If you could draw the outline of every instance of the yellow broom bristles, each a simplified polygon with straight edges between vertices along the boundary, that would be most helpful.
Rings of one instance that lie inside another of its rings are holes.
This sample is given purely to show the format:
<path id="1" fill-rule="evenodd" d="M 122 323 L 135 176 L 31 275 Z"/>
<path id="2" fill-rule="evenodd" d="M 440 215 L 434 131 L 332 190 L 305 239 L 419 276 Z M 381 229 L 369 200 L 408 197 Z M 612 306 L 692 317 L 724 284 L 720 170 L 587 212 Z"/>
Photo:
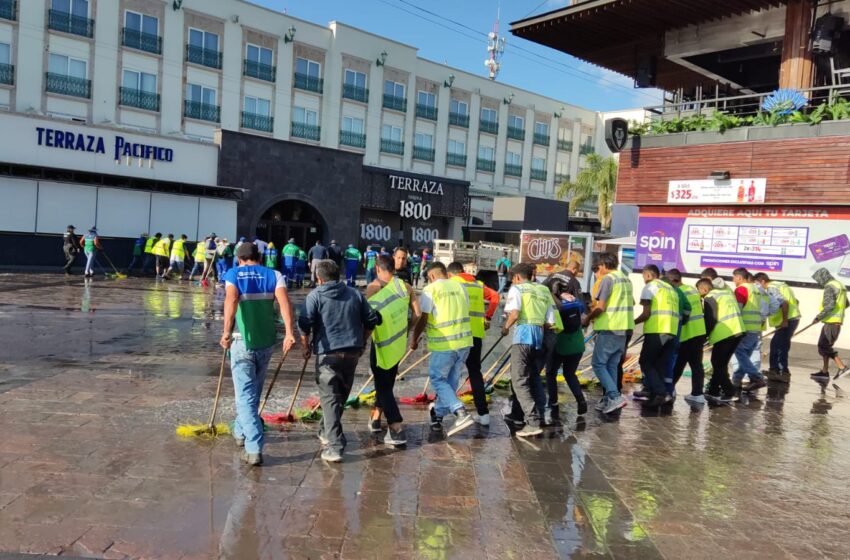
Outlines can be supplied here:
<path id="1" fill-rule="evenodd" d="M 181 425 L 176 428 L 176 435 L 183 437 L 212 437 L 220 435 L 227 435 L 231 433 L 229 424 L 223 423 L 215 424 L 214 431 L 209 430 L 209 426 L 205 424 L 195 425 Z"/>

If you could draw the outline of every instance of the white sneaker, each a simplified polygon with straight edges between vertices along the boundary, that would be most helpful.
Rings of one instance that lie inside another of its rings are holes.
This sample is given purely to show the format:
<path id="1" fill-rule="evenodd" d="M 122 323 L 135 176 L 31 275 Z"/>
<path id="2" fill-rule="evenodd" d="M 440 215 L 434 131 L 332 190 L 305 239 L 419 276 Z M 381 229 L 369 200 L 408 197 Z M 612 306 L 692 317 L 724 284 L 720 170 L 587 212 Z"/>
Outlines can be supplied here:
<path id="1" fill-rule="evenodd" d="M 473 418 L 475 422 L 482 426 L 489 426 L 490 424 L 490 416 L 489 414 L 485 414 L 483 415 L 475 415 Z"/>
<path id="2" fill-rule="evenodd" d="M 608 401 L 603 412 L 606 414 L 609 414 L 628 405 L 627 402 L 623 396 L 619 394 L 619 396 L 615 398 Z"/>
<path id="3" fill-rule="evenodd" d="M 595 410 L 601 412 L 606 408 L 608 400 L 607 397 L 603 397 L 596 403 L 595 408 Z"/>
<path id="4" fill-rule="evenodd" d="M 690 394 L 683 397 L 687 402 L 693 405 L 703 405 L 707 402 L 704 395 L 694 395 Z"/>

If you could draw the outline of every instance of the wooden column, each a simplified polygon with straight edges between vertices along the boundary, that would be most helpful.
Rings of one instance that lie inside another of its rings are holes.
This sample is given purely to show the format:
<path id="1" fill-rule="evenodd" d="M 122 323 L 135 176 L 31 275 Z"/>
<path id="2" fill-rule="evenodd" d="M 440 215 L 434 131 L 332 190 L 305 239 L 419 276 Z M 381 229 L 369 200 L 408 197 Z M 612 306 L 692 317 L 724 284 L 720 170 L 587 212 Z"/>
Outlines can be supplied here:
<path id="1" fill-rule="evenodd" d="M 807 89 L 813 87 L 814 67 L 810 45 L 810 37 L 813 13 L 813 0 L 789 0 L 786 9 L 785 31 L 780 69 L 779 88 Z"/>

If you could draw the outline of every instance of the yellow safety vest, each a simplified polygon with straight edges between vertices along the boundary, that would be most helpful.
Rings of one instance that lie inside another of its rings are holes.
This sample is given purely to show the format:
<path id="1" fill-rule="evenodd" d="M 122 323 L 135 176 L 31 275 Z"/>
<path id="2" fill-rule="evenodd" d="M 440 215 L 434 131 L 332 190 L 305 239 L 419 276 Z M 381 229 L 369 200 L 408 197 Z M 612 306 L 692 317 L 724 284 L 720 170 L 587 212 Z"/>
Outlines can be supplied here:
<path id="1" fill-rule="evenodd" d="M 528 324 L 542 327 L 546 322 L 546 317 L 550 308 L 554 305 L 551 293 L 547 287 L 533 282 L 525 282 L 516 286 L 521 296 L 521 307 L 518 320 L 518 324 Z M 555 313 L 556 321 L 554 327 L 555 331 L 560 333 L 563 329 L 563 325 L 560 319 L 559 313 Z"/>
<path id="2" fill-rule="evenodd" d="M 702 303 L 699 293 L 694 287 L 682 284 L 679 288 L 685 296 L 691 307 L 691 313 L 687 322 L 682 326 L 680 338 L 680 343 L 706 334 L 706 328 Z"/>
<path id="3" fill-rule="evenodd" d="M 801 317 L 798 300 L 789 286 L 782 282 L 776 281 L 772 281 L 769 285 L 776 288 L 779 293 L 788 304 L 788 320 L 792 320 Z M 772 327 L 777 327 L 781 325 L 782 321 L 782 311 L 780 307 L 778 311 L 769 317 L 769 325 Z"/>
<path id="4" fill-rule="evenodd" d="M 200 262 L 204 261 L 206 253 L 205 243 L 203 241 L 199 241 L 196 245 L 193 256 L 194 260 Z"/>
<path id="5" fill-rule="evenodd" d="M 709 342 L 713 345 L 721 341 L 744 332 L 744 325 L 741 313 L 736 299 L 733 293 L 727 289 L 718 289 L 714 288 L 704 297 L 714 299 L 717 304 L 717 314 L 716 323 L 713 329 L 709 335 Z"/>
<path id="6" fill-rule="evenodd" d="M 144 251 L 145 253 L 150 254 L 153 252 L 153 247 L 156 240 L 156 239 L 152 237 L 147 239 L 145 244 Z"/>
<path id="7" fill-rule="evenodd" d="M 635 325 L 634 320 L 633 290 L 631 281 L 620 271 L 612 271 L 607 274 L 613 279 L 613 287 L 605 311 L 593 320 L 594 331 L 624 331 L 633 330 Z"/>
<path id="8" fill-rule="evenodd" d="M 746 332 L 759 332 L 764 330 L 764 324 L 761 313 L 761 303 L 765 296 L 760 293 L 754 284 L 750 283 L 745 283 L 741 285 L 748 290 L 748 299 L 742 309 L 742 316 Z"/>
<path id="9" fill-rule="evenodd" d="M 465 290 L 458 283 L 445 280 L 440 280 L 426 286 L 423 290 L 433 301 L 435 312 L 429 313 L 427 327 L 428 349 L 433 352 L 453 351 L 471 347 L 473 343 L 469 315 L 469 305 Z"/>
<path id="10" fill-rule="evenodd" d="M 387 370 L 398 364 L 406 351 L 408 336 L 408 309 L 410 301 L 410 297 L 405 284 L 394 277 L 391 282 L 387 284 L 378 292 L 370 297 L 368 301 L 374 310 L 382 316 L 382 324 L 375 327 L 371 334 L 378 367 Z"/>
<path id="11" fill-rule="evenodd" d="M 175 259 L 184 260 L 186 255 L 184 247 L 185 241 L 181 239 L 182 240 L 175 240 L 171 248 L 171 259 Z"/>
<path id="12" fill-rule="evenodd" d="M 466 290 L 469 301 L 469 310 L 471 331 L 473 337 L 481 339 L 485 338 L 485 320 L 486 316 L 485 311 L 484 292 L 483 283 L 479 281 L 469 281 L 459 276 L 454 276 L 450 279 L 456 281 Z"/>
<path id="13" fill-rule="evenodd" d="M 644 326 L 644 334 L 666 334 L 677 335 L 680 319 L 678 294 L 673 286 L 657 279 L 650 282 L 649 285 L 653 285 L 658 288 L 650 303 L 650 315 Z"/>
<path id="14" fill-rule="evenodd" d="M 833 279 L 826 284 L 828 286 L 833 286 L 838 292 L 838 296 L 836 300 L 835 306 L 831 312 L 822 321 L 823 323 L 836 324 L 843 324 L 844 315 L 847 304 L 847 292 L 845 287 L 840 281 Z M 823 312 L 823 305 L 821 302 L 820 311 Z"/>
<path id="15" fill-rule="evenodd" d="M 170 241 L 168 238 L 164 238 L 157 242 L 154 246 L 152 251 L 154 255 L 165 257 L 169 256 Z"/>

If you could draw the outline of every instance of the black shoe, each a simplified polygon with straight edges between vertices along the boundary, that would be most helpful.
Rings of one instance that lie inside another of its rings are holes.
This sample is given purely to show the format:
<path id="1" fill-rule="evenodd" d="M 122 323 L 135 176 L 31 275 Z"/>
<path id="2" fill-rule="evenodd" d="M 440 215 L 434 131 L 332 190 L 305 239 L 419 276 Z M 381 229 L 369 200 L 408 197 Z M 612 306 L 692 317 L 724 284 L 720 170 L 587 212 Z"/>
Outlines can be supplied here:
<path id="1" fill-rule="evenodd" d="M 436 415 L 434 402 L 429 407 L 430 425 L 432 430 L 442 430 L 442 417 Z"/>
<path id="2" fill-rule="evenodd" d="M 521 429 L 525 424 L 524 420 L 522 420 L 515 418 L 509 414 L 503 416 L 503 420 L 510 425 L 513 426 L 517 429 Z"/>
<path id="3" fill-rule="evenodd" d="M 790 383 L 790 372 L 783 371 L 781 372 L 774 370 L 769 370 L 766 376 L 769 381 L 783 383 Z"/>
<path id="4" fill-rule="evenodd" d="M 730 393 L 722 393 L 719 398 L 718 400 L 724 404 L 728 404 L 732 402 L 738 398 L 737 394 L 734 392 Z"/>
<path id="5" fill-rule="evenodd" d="M 257 466 L 262 465 L 263 461 L 262 453 L 251 453 L 243 452 L 242 457 L 243 461 L 250 466 Z"/>
<path id="6" fill-rule="evenodd" d="M 371 433 L 380 433 L 382 430 L 381 420 L 380 417 L 376 419 L 370 419 L 369 424 L 369 429 Z"/>
<path id="7" fill-rule="evenodd" d="M 586 414 L 588 409 L 587 404 L 588 403 L 584 400 L 577 402 L 577 415 L 580 416 Z"/>
<path id="8" fill-rule="evenodd" d="M 818 371 L 813 373 L 809 376 L 813 379 L 818 380 L 829 380 L 830 376 L 828 372 L 820 371 Z"/>
<path id="9" fill-rule="evenodd" d="M 651 392 L 643 389 L 632 392 L 632 399 L 639 401 L 646 401 L 650 400 L 653 396 Z"/>
<path id="10" fill-rule="evenodd" d="M 655 395 L 650 399 L 642 404 L 647 408 L 658 408 L 672 402 L 674 400 L 670 395 L 665 394 L 661 395 Z"/>
<path id="11" fill-rule="evenodd" d="M 748 392 L 753 392 L 758 390 L 767 386 L 767 382 L 763 379 L 758 379 L 746 386 L 745 391 Z"/>
<path id="12" fill-rule="evenodd" d="M 391 446 L 404 446 L 407 442 L 406 435 L 404 427 L 397 431 L 393 430 L 390 426 L 388 429 L 384 439 L 384 444 Z"/>

